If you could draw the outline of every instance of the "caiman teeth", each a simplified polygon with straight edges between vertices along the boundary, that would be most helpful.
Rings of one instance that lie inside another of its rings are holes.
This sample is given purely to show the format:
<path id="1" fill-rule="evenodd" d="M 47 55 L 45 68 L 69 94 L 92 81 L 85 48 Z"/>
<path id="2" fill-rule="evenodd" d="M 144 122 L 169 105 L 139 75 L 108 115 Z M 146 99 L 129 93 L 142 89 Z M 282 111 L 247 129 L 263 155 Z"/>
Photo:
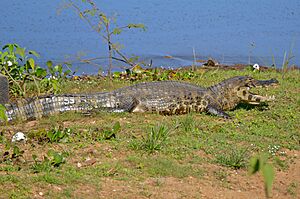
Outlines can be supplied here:
<path id="1" fill-rule="evenodd" d="M 275 99 L 275 95 L 270 96 L 266 95 L 266 98 L 270 101 L 276 100 Z"/>

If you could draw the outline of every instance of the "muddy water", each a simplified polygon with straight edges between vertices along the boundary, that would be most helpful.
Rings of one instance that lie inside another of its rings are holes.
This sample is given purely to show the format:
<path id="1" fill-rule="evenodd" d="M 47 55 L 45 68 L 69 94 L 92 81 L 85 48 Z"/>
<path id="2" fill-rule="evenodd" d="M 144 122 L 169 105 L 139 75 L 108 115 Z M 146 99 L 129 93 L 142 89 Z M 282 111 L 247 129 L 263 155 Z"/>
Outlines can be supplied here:
<path id="1" fill-rule="evenodd" d="M 245 1 L 241 0 L 225 1 L 211 0 L 207 1 L 189 0 L 153 0 L 149 1 L 131 0 L 95 0 L 101 9 L 110 14 L 116 15 L 116 24 L 121 25 L 132 23 L 144 23 L 147 27 L 147 31 L 132 30 L 122 33 L 115 41 L 122 43 L 125 47 L 122 51 L 129 56 L 134 54 L 139 56 L 148 63 L 151 59 L 154 66 L 175 67 L 192 64 L 193 58 L 193 48 L 197 59 L 201 60 L 210 57 L 217 58 L 219 62 L 231 64 L 236 63 L 248 63 L 273 64 L 272 58 L 274 55 L 277 66 L 281 66 L 284 53 L 292 47 L 294 56 L 291 62 L 300 65 L 300 47 L 299 43 L 300 29 L 300 2 L 296 0 L 283 1 L 279 0 L 269 0 L 263 1 L 257 0 Z M 88 27 L 71 9 L 64 10 L 58 15 L 58 11 L 64 1 L 58 0 L 45 1 L 35 0 L 12 0 L 10 1 L 1 1 L 0 40 L 0 45 L 15 42 L 30 49 L 38 51 L 41 55 L 39 62 L 42 66 L 48 60 L 60 61 L 71 60 L 75 65 L 80 67 L 80 72 L 91 73 L 96 72 L 98 68 L 81 64 L 75 58 L 79 55 L 84 58 L 91 57 L 106 57 L 106 47 L 99 37 L 93 32 Z M 97 62 L 104 68 L 107 64 L 104 58 Z"/>

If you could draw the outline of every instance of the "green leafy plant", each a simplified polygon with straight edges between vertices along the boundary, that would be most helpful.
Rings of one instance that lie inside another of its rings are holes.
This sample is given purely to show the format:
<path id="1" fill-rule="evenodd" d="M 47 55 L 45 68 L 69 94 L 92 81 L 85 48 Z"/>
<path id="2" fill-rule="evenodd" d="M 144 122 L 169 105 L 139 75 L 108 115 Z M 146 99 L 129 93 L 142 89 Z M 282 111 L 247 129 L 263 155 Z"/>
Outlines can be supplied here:
<path id="1" fill-rule="evenodd" d="M 0 159 L 0 163 L 4 162 L 8 163 L 8 162 L 12 163 L 24 154 L 24 151 L 20 149 L 17 145 L 11 144 L 3 137 L 3 134 L 0 139 L 2 140 L 2 144 L 3 142 L 6 146 L 6 150 L 3 151 L 3 155 L 1 152 L 0 155 L 1 155 Z"/>
<path id="2" fill-rule="evenodd" d="M 92 136 L 92 140 L 98 141 L 105 140 L 110 140 L 116 138 L 117 134 L 121 129 L 121 126 L 119 122 L 116 122 L 112 127 L 101 129 L 96 128 L 95 130 L 91 130 L 91 131 L 90 135 Z"/>
<path id="3" fill-rule="evenodd" d="M 271 164 L 267 163 L 268 157 L 268 155 L 266 154 L 261 154 L 263 155 L 252 157 L 250 160 L 249 167 L 249 171 L 250 175 L 252 175 L 260 171 L 261 172 L 264 179 L 265 189 L 265 193 L 267 198 L 270 197 L 273 183 L 275 176 L 275 174 L 273 166 Z"/>
<path id="4" fill-rule="evenodd" d="M 55 126 L 48 130 L 44 129 L 36 131 L 31 131 L 28 133 L 28 137 L 32 140 L 34 140 L 38 142 L 39 143 L 67 143 L 71 141 L 70 136 L 73 132 L 72 129 L 68 128 L 64 128 L 63 126 Z"/>
<path id="5" fill-rule="evenodd" d="M 122 72 L 114 72 L 113 74 L 113 78 L 117 79 L 134 81 L 141 80 L 161 81 L 168 80 L 186 80 L 191 79 L 197 76 L 195 72 L 193 70 L 187 69 L 164 69 L 154 68 L 144 69 L 140 66 L 136 66 L 131 69 L 132 70 L 128 69 Z"/>
<path id="6" fill-rule="evenodd" d="M 0 71 L 3 75 L 7 76 L 11 87 L 12 94 L 17 95 L 25 96 L 27 91 L 27 85 L 28 81 L 33 82 L 39 94 L 40 92 L 40 85 L 37 83 L 47 75 L 47 71 L 36 64 L 34 57 L 39 57 L 39 54 L 36 52 L 31 50 L 27 51 L 26 48 L 22 48 L 17 44 L 8 44 L 4 46 L 0 52 Z"/>
<path id="7" fill-rule="evenodd" d="M 34 163 L 31 167 L 34 173 L 47 172 L 49 172 L 53 170 L 53 168 L 57 168 L 61 166 L 64 162 L 65 164 L 65 154 L 57 152 L 53 150 L 50 150 L 46 153 L 48 154 L 44 156 L 42 161 L 39 161 L 36 155 L 32 155 L 33 161 L 34 159 Z"/>
<path id="8" fill-rule="evenodd" d="M 7 77 L 10 85 L 10 93 L 15 96 L 27 96 L 28 90 L 33 90 L 40 94 L 43 92 L 51 92 L 58 93 L 60 90 L 60 86 L 62 82 L 67 76 L 71 74 L 71 71 L 69 67 L 64 71 L 64 65 L 61 64 L 55 65 L 50 61 L 47 62 L 48 70 L 39 66 L 34 59 L 40 56 L 38 53 L 32 50 L 28 50 L 19 46 L 18 44 L 6 44 L 0 52 L 0 73 Z"/>
<path id="9" fill-rule="evenodd" d="M 229 151 L 226 151 L 226 153 L 222 153 L 216 156 L 216 162 L 224 166 L 230 167 L 236 169 L 238 169 L 246 167 L 246 162 L 248 149 L 233 149 Z"/>
<path id="10" fill-rule="evenodd" d="M 68 142 L 70 134 L 71 134 L 72 130 L 68 128 L 56 127 L 47 132 L 47 137 L 50 143 L 61 142 L 65 143 Z"/>
<path id="11" fill-rule="evenodd" d="M 119 132 L 121 128 L 120 123 L 118 122 L 116 122 L 112 128 L 108 130 L 104 130 L 101 134 L 100 138 L 106 140 L 113 139 L 111 138 L 116 138 L 117 131 L 118 132 Z"/>
<path id="12" fill-rule="evenodd" d="M 41 82 L 41 84 L 44 89 L 45 90 L 49 92 L 58 93 L 61 91 L 61 86 L 63 81 L 64 81 L 69 77 L 71 77 L 74 72 L 70 69 L 70 65 L 68 63 L 62 64 L 55 64 L 51 61 L 47 61 L 47 63 L 46 63 L 48 68 L 47 75 L 48 78 L 44 78 Z"/>
<path id="13" fill-rule="evenodd" d="M 90 0 L 80 0 L 84 3 L 87 3 L 91 8 L 83 10 L 72 0 L 68 0 L 69 4 L 68 3 L 67 7 L 72 7 L 75 11 L 79 15 L 81 19 L 85 20 L 92 30 L 98 33 L 99 37 L 104 40 L 108 48 L 108 59 L 109 63 L 108 76 L 111 77 L 112 65 L 112 61 L 113 59 L 127 64 L 133 67 L 133 66 L 137 65 L 134 62 L 136 58 L 127 58 L 121 51 L 122 45 L 116 42 L 112 42 L 112 37 L 121 34 L 124 30 L 133 29 L 139 29 L 146 30 L 144 24 L 135 24 L 131 23 L 124 26 L 117 26 L 115 22 L 116 21 L 115 17 L 110 17 L 102 11 L 99 8 L 94 1 Z M 86 60 L 81 60 L 87 63 L 91 63 L 96 64 L 92 61 L 99 59 L 97 58 L 94 58 Z"/>

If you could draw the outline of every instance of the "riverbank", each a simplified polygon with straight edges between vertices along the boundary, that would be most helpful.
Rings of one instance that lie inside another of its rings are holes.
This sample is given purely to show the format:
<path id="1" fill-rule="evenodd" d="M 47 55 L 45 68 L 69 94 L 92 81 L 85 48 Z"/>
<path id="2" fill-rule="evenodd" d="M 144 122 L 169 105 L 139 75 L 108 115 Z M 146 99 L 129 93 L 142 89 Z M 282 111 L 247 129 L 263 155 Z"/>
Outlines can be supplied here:
<path id="1" fill-rule="evenodd" d="M 199 68 L 181 80 L 203 86 L 210 86 L 227 78 L 239 75 L 248 75 L 258 79 L 276 78 L 281 83 L 277 88 L 253 89 L 263 95 L 275 95 L 276 100 L 265 106 L 254 106 L 240 107 L 227 113 L 234 118 L 228 121 L 206 114 L 197 114 L 166 116 L 151 114 L 109 113 L 102 112 L 80 113 L 67 113 L 51 116 L 36 121 L 20 122 L 0 127 L 0 195 L 5 198 L 13 197 L 18 198 L 56 198 L 63 197 L 72 198 L 76 197 L 93 198 L 97 196 L 101 198 L 204 198 L 261 198 L 265 197 L 263 177 L 259 174 L 248 176 L 249 159 L 264 152 L 275 169 L 275 178 L 272 191 L 273 198 L 297 198 L 299 194 L 300 178 L 298 170 L 300 163 L 299 143 L 300 137 L 299 127 L 300 115 L 299 104 L 300 70 L 278 71 L 272 69 L 256 71 L 246 67 L 241 70 L 223 70 L 217 67 Z M 115 78 L 111 80 L 100 76 L 85 76 L 63 82 L 61 93 L 82 93 L 108 91 L 145 80 L 146 79 Z M 12 136 L 17 132 L 23 132 L 27 138 L 27 142 L 10 143 Z M 182 78 L 186 70 L 167 74 L 181 74 L 172 78 Z M 164 77 L 165 72 L 160 72 L 158 77 Z M 156 138 L 149 135 L 158 135 Z"/>

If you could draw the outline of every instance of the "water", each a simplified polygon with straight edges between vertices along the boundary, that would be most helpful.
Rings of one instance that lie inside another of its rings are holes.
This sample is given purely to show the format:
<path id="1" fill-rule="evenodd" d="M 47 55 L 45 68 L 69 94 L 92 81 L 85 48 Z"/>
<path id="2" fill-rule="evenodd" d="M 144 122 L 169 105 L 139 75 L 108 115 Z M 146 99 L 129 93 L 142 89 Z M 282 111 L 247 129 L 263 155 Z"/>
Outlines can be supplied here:
<path id="1" fill-rule="evenodd" d="M 284 54 L 292 48 L 294 57 L 290 63 L 300 65 L 300 48 L 299 44 L 300 26 L 300 2 L 296 0 L 283 1 L 279 0 L 271 0 L 261 1 L 257 0 L 245 1 L 241 0 L 223 1 L 211 0 L 207 1 L 187 0 L 151 0 L 146 1 L 134 0 L 95 0 L 99 7 L 109 14 L 116 14 L 117 25 L 125 25 L 129 23 L 144 23 L 147 27 L 147 31 L 131 30 L 125 32 L 113 39 L 126 47 L 122 50 L 127 56 L 137 55 L 148 64 L 152 60 L 153 66 L 176 67 L 193 64 L 193 49 L 195 50 L 197 59 L 206 59 L 210 57 L 216 58 L 221 63 L 227 64 L 242 63 L 248 63 L 250 54 L 250 62 L 266 65 L 272 65 L 272 56 L 274 56 L 277 66 L 281 66 Z M 98 67 L 80 63 L 75 57 L 83 54 L 82 58 L 103 57 L 107 56 L 106 46 L 96 33 L 90 30 L 87 24 L 83 21 L 71 9 L 63 10 L 60 15 L 56 14 L 64 1 L 58 0 L 45 1 L 35 0 L 12 0 L 1 2 L 0 45 L 8 43 L 17 43 L 30 49 L 38 51 L 41 55 L 38 61 L 43 66 L 48 59 L 58 62 L 67 60 L 72 61 L 74 65 L 80 67 L 79 72 L 92 73 L 97 72 Z M 108 63 L 104 58 L 97 62 L 105 69 Z M 174 58 L 168 59 L 164 56 L 171 56 Z"/>

